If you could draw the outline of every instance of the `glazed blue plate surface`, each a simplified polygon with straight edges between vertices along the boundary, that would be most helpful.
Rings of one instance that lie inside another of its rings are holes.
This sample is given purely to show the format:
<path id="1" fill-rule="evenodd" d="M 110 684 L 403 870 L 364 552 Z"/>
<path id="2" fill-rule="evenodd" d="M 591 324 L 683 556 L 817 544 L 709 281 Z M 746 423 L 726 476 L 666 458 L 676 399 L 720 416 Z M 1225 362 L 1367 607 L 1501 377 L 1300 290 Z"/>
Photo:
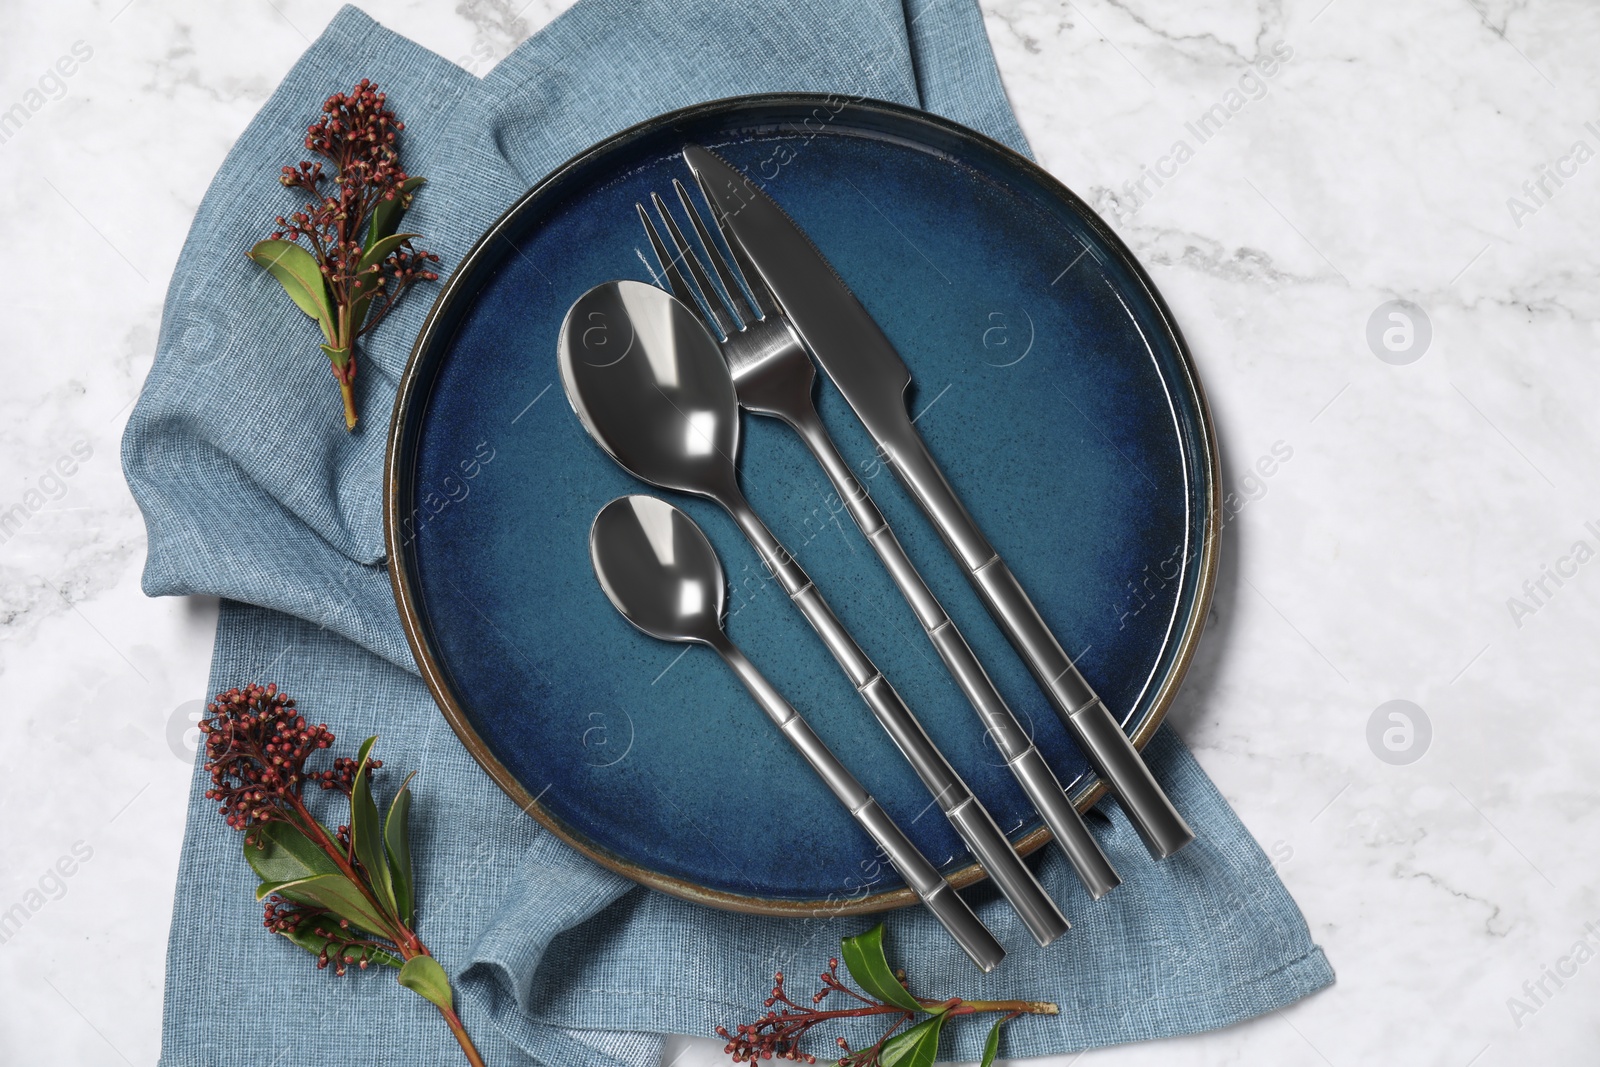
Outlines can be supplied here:
<path id="1" fill-rule="evenodd" d="M 722 906 L 780 913 L 888 908 L 915 898 L 709 649 L 662 644 L 634 630 L 612 609 L 591 571 L 587 536 L 596 511 L 619 494 L 653 492 L 694 517 L 717 548 L 730 582 L 727 630 L 932 860 L 960 884 L 982 874 L 818 639 L 726 515 L 709 503 L 641 486 L 589 439 L 563 396 L 556 337 L 569 305 L 592 285 L 617 278 L 653 281 L 654 263 L 633 205 L 690 177 L 678 152 L 690 140 L 709 146 L 749 173 L 802 226 L 894 342 L 914 375 L 908 403 L 934 456 L 1083 671 L 1140 744 L 1154 731 L 1186 667 L 1208 605 L 1214 567 L 1215 477 L 1210 422 L 1182 340 L 1148 279 L 1101 221 L 1038 168 L 978 135 L 900 107 L 788 96 L 730 100 L 676 113 L 614 137 L 545 179 L 487 234 L 442 291 L 406 375 L 391 444 L 387 518 L 400 612 L 431 688 L 469 749 L 523 807 L 591 856 L 652 886 Z M 745 415 L 740 471 L 747 495 L 999 823 L 1026 850 L 1048 837 L 886 574 L 797 438 L 775 421 Z M 1089 803 L 1100 791 L 1069 736 L 925 520 L 832 385 L 819 373 L 820 413 L 928 581 L 1077 801 Z"/>

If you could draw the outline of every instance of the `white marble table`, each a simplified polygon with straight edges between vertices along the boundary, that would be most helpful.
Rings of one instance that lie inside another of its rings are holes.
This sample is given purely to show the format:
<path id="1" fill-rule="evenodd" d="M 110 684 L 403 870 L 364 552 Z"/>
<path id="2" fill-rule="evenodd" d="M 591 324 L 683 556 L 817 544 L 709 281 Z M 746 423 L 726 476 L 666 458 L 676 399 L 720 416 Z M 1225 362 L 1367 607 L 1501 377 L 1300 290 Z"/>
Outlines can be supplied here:
<path id="1" fill-rule="evenodd" d="M 1600 624 L 1600 475 L 1599 366 L 1600 32 L 1592 7 L 1576 2 L 1309 0 L 1282 6 L 985 0 L 988 25 L 1011 98 L 1043 163 L 1105 215 L 1153 273 L 1192 344 L 1218 421 L 1233 516 L 1211 626 L 1172 718 L 1279 868 L 1339 974 L 1339 985 L 1287 1011 L 1218 1033 L 1050 1060 L 1046 1064 L 1514 1065 L 1594 1063 L 1600 1031 L 1600 737 L 1593 651 Z M 38 101 L 22 127 L 0 131 L 0 306 L 5 312 L 0 428 L 0 554 L 0 915 L 23 903 L 27 921 L 0 931 L 0 1063 L 150 1064 L 157 1058 L 164 951 L 191 759 L 180 730 L 204 690 L 215 605 L 142 597 L 143 525 L 119 473 L 118 437 L 152 357 L 164 288 L 198 200 L 232 140 L 337 5 L 323 0 L 111 0 L 26 6 L 13 0 L 0 17 L 0 109 Z M 442 54 L 484 71 L 566 2 L 463 0 L 456 5 L 373 1 L 372 15 Z M 721 1062 L 711 1042 L 685 1041 L 668 1054 L 678 1067 Z"/>

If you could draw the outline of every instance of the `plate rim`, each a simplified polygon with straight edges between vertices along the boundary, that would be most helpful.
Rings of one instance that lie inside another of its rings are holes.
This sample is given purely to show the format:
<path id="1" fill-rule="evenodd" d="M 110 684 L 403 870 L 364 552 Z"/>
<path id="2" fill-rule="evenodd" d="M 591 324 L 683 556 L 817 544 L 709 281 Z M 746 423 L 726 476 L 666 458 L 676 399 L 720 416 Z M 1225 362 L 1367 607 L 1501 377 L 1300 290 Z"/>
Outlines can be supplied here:
<path id="1" fill-rule="evenodd" d="M 410 432 L 412 416 L 425 409 L 432 390 L 421 391 L 425 350 L 439 341 L 440 320 L 467 291 L 466 280 L 497 238 L 531 204 L 591 160 L 630 141 L 686 121 L 763 108 L 826 107 L 836 115 L 849 111 L 883 114 L 940 129 L 944 133 L 996 154 L 1076 212 L 1104 243 L 1141 288 L 1174 343 L 1185 383 L 1198 402 L 1199 444 L 1205 453 L 1209 490 L 1193 608 L 1176 643 L 1176 655 L 1152 701 L 1150 711 L 1129 736 L 1142 752 L 1164 720 L 1193 660 L 1210 611 L 1219 566 L 1222 507 L 1221 467 L 1212 412 L 1188 345 L 1168 305 L 1138 259 L 1095 210 L 1039 164 L 999 141 L 945 117 L 895 102 L 831 93 L 776 92 L 725 97 L 679 108 L 633 124 L 594 143 L 548 173 L 507 207 L 473 244 L 446 279 L 419 330 L 397 388 L 386 441 L 382 508 L 386 565 L 402 628 L 423 681 L 454 733 L 490 778 L 528 815 L 586 857 L 642 885 L 688 901 L 743 913 L 795 918 L 875 913 L 919 902 L 910 887 L 843 899 L 791 900 L 747 896 L 714 889 L 641 866 L 588 840 L 541 806 L 480 737 L 447 683 L 447 676 L 430 645 L 411 576 L 406 541 L 402 539 L 403 511 L 410 502 L 399 465 L 415 435 Z M 1108 787 L 1092 772 L 1072 802 L 1084 813 L 1105 795 Z M 988 877 L 974 861 L 946 876 L 958 890 Z M 1052 840 L 1050 829 L 1042 826 L 1013 844 L 1025 856 Z"/>

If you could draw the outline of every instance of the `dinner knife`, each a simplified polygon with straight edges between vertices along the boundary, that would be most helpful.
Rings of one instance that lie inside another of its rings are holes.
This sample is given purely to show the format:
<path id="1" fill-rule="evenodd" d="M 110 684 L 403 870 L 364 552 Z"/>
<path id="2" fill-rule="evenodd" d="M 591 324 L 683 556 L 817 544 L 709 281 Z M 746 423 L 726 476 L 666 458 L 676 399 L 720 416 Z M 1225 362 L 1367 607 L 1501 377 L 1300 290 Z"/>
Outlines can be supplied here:
<path id="1" fill-rule="evenodd" d="M 935 527 L 1097 772 L 1115 793 L 1153 856 L 1164 859 L 1193 840 L 1193 832 L 1166 796 L 1112 714 L 1072 662 L 1013 573 L 991 545 L 944 476 L 912 422 L 904 400 L 911 373 L 882 330 L 810 240 L 779 206 L 743 174 L 707 149 L 691 143 L 682 153 L 704 195 L 776 298 L 798 334 L 839 389 Z"/>

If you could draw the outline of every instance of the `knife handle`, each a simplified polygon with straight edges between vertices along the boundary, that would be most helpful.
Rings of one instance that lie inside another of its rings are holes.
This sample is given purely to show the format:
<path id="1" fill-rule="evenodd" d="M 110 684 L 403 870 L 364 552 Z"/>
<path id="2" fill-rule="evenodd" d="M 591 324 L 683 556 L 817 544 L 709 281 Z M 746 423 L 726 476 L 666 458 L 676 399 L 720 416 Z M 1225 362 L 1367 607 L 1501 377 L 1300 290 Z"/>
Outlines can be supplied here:
<path id="1" fill-rule="evenodd" d="M 721 634 L 712 647 L 723 657 L 761 707 L 878 846 L 907 883 L 974 962 L 983 972 L 990 972 L 1005 954 L 1003 948 L 967 905 L 808 724 L 731 641 Z"/>
<path id="2" fill-rule="evenodd" d="M 839 453 L 806 392 L 803 405 L 780 415 L 807 444 L 857 525 L 879 557 L 947 669 L 979 717 L 1012 774 L 1073 865 L 1086 889 L 1096 900 L 1122 881 L 1095 841 L 1081 817 L 961 633 L 915 567 L 874 502 Z"/>
<path id="3" fill-rule="evenodd" d="M 992 547 L 950 485 L 908 418 L 893 440 L 879 440 L 899 476 L 909 488 L 967 574 L 987 608 L 1025 662 L 1082 751 L 1120 801 L 1153 857 L 1166 858 L 1193 840 L 1193 832 L 1168 799 L 1114 717 L 1074 665 L 1014 575 Z"/>
<path id="4" fill-rule="evenodd" d="M 722 501 L 795 604 L 823 640 L 856 689 L 980 863 L 1014 907 L 1040 945 L 1047 945 L 1070 927 L 1066 919 L 923 728 L 901 698 L 831 610 L 806 573 L 739 494 Z"/>

